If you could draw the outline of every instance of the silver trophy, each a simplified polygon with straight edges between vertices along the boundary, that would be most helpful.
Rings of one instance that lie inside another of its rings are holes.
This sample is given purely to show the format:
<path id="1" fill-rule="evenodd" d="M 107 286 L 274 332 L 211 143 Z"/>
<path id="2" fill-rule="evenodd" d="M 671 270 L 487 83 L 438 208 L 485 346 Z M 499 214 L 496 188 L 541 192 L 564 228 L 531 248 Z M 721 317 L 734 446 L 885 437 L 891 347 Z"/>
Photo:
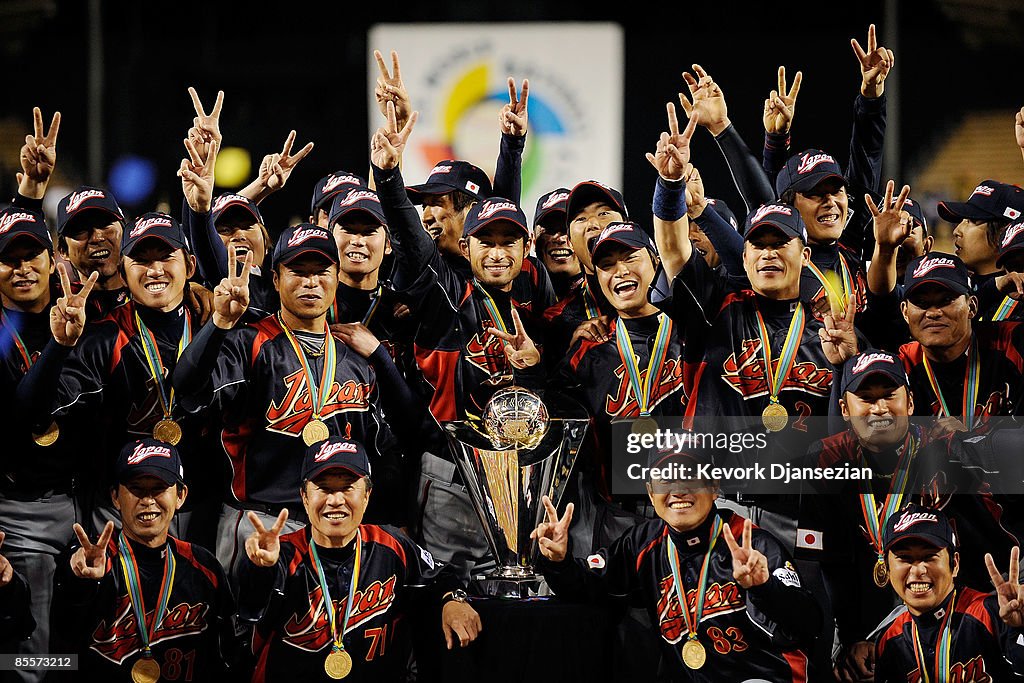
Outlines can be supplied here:
<path id="1" fill-rule="evenodd" d="M 557 508 L 567 484 L 589 420 L 585 418 L 551 418 L 545 404 L 536 393 L 514 385 L 496 392 L 486 406 L 479 425 L 464 421 L 447 422 L 445 428 L 456 461 L 467 487 L 497 567 L 477 582 L 483 594 L 491 597 L 522 598 L 537 595 L 542 578 L 534 569 L 538 543 L 529 536 L 546 515 L 541 496 L 548 495 Z"/>

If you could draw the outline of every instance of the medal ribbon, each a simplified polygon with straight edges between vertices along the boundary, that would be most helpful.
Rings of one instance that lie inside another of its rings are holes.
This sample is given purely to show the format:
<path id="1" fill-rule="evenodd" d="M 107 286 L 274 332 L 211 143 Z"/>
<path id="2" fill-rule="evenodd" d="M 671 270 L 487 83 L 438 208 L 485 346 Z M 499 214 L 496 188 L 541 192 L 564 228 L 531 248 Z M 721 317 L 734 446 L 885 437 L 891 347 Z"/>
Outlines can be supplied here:
<path id="1" fill-rule="evenodd" d="M 671 319 L 665 313 L 659 313 L 659 324 L 647 369 L 647 373 L 641 381 L 639 366 L 639 360 L 633 349 L 626 326 L 621 318 L 617 319 L 615 332 L 617 349 L 639 406 L 641 416 L 649 416 L 654 389 L 658 386 L 658 376 L 666 358 L 673 326 Z"/>
<path id="2" fill-rule="evenodd" d="M 947 683 L 949 679 L 949 663 L 952 637 L 950 619 L 955 608 L 956 594 L 955 589 L 948 606 L 940 628 L 936 644 L 935 663 L 935 678 L 931 677 L 925 666 L 925 659 L 916 622 L 912 620 L 912 635 L 914 643 L 915 659 L 921 674 L 921 680 L 925 683 Z"/>
<path id="3" fill-rule="evenodd" d="M 588 319 L 598 318 L 600 315 L 596 302 L 590 291 L 586 275 L 584 272 L 581 284 L 581 294 L 587 318 Z"/>
<path id="4" fill-rule="evenodd" d="M 481 293 L 483 297 L 483 303 L 495 327 L 505 333 L 510 333 L 493 298 L 483 285 L 481 285 L 478 281 L 474 280 L 474 288 Z"/>
<path id="5" fill-rule="evenodd" d="M 0 324 L 7 328 L 11 334 L 15 345 L 25 364 L 26 369 L 31 369 L 33 362 L 31 356 L 16 327 L 10 319 L 6 312 L 0 309 Z"/>
<path id="6" fill-rule="evenodd" d="M 294 334 L 284 322 L 280 312 L 277 312 L 277 319 L 300 363 L 304 372 L 307 386 L 309 390 L 313 414 L 311 420 L 319 420 L 324 409 L 330 390 L 333 385 L 337 363 L 335 342 L 325 322 L 325 351 L 323 372 L 318 385 L 315 381 L 312 370 L 307 360 L 306 355 Z"/>
<path id="7" fill-rule="evenodd" d="M 981 358 L 978 352 L 976 337 L 972 334 L 971 342 L 968 351 L 967 365 L 965 373 L 963 399 L 963 417 L 965 425 L 969 431 L 973 428 L 975 420 L 975 410 L 979 386 Z M 937 380 L 926 355 L 923 355 L 923 364 L 930 384 L 933 391 L 940 403 L 940 417 L 947 416 L 953 416 L 942 393 Z"/>
<path id="8" fill-rule="evenodd" d="M 673 574 L 673 578 L 676 594 L 688 633 L 687 639 L 693 641 L 698 639 L 697 631 L 702 614 L 706 588 L 706 581 L 710 565 L 710 559 L 714 545 L 718 538 L 724 525 L 720 516 L 716 514 L 712 525 L 708 548 L 703 559 L 699 577 L 694 608 L 694 612 L 691 616 L 681 577 L 677 552 L 670 535 L 667 538 L 667 552 L 670 566 Z"/>
<path id="9" fill-rule="evenodd" d="M 1007 295 L 1000 304 L 993 316 L 992 321 L 1003 321 L 1009 318 L 1017 306 L 1019 302 Z"/>
<path id="10" fill-rule="evenodd" d="M 832 283 L 816 265 L 809 261 L 807 266 L 818 280 L 826 291 L 829 300 L 837 302 L 840 310 L 845 312 L 845 307 L 846 297 L 853 293 L 855 287 L 852 275 L 848 265 L 843 255 L 839 252 L 840 271 L 842 280 L 843 292 L 838 292 Z"/>
<path id="11" fill-rule="evenodd" d="M 131 547 L 122 531 L 118 538 L 119 558 L 136 621 L 136 629 L 143 646 L 143 656 L 152 659 L 151 644 L 158 626 L 162 621 L 166 612 L 174 580 L 176 562 L 169 543 L 165 548 L 165 565 L 157 604 L 151 625 L 146 623 L 146 613 L 137 564 Z"/>
<path id="12" fill-rule="evenodd" d="M 768 383 L 771 403 L 779 403 L 778 396 L 787 377 L 794 364 L 805 326 L 805 314 L 803 306 L 797 303 L 781 352 L 776 371 L 773 373 L 772 366 L 770 338 L 763 318 L 759 310 L 755 307 L 760 338 L 765 360 L 765 372 Z"/>
<path id="13" fill-rule="evenodd" d="M 164 368 L 155 337 L 143 322 L 137 310 L 134 313 L 136 325 L 139 331 L 145 357 L 151 374 L 156 384 L 164 418 L 170 420 L 173 410 L 174 392 L 173 385 L 168 393 L 164 383 Z M 180 358 L 184 350 L 190 342 L 191 337 L 190 316 L 188 309 L 184 308 L 184 323 L 176 354 L 176 360 Z"/>
<path id="14" fill-rule="evenodd" d="M 877 552 L 879 562 L 884 562 L 883 542 L 882 537 L 884 528 L 890 516 L 900 509 L 909 477 L 910 464 L 918 448 L 918 442 L 912 434 L 908 434 L 902 453 L 897 463 L 897 468 L 884 502 L 881 517 L 878 516 L 876 500 L 870 485 L 867 486 L 867 492 L 860 495 L 860 499 L 863 516 L 873 546 Z M 867 465 L 862 452 L 860 458 L 862 467 Z"/>
<path id="15" fill-rule="evenodd" d="M 325 608 L 328 612 L 333 640 L 332 651 L 344 651 L 343 639 L 353 608 L 353 604 L 360 571 L 361 555 L 361 531 L 357 526 L 356 542 L 352 577 L 349 587 L 349 594 L 345 606 L 345 610 L 340 632 L 337 628 L 337 611 L 330 596 L 329 587 L 316 549 L 316 545 L 311 539 L 310 546 L 311 554 L 313 559 L 321 589 Z"/>

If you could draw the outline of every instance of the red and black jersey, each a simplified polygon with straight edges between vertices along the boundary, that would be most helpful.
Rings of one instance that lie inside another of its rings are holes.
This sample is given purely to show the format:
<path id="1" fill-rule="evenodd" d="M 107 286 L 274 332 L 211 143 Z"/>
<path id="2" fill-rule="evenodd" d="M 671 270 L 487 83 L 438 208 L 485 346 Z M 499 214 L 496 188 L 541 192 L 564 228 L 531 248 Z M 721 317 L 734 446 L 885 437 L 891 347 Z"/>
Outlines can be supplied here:
<path id="1" fill-rule="evenodd" d="M 1024 415 L 1024 325 L 1016 322 L 974 323 L 973 327 L 980 363 L 976 403 L 972 408 L 976 429 L 983 428 L 991 417 Z M 929 379 L 924 360 L 924 349 L 919 342 L 913 341 L 900 347 L 899 353 L 911 383 L 916 413 L 924 415 L 939 415 L 942 407 Z M 969 347 L 968 351 L 955 360 L 948 362 L 928 362 L 953 417 L 962 417 Z"/>
<path id="2" fill-rule="evenodd" d="M 943 680 L 960 683 L 983 683 L 1019 680 L 1024 672 L 1024 636 L 1020 629 L 1009 627 L 999 617 L 998 599 L 994 593 L 982 593 L 969 588 L 959 587 L 937 607 L 919 616 L 914 616 L 908 611 L 902 613 L 876 638 L 874 679 L 875 683 L 920 683 Z M 936 673 L 936 650 L 943 624 L 948 615 L 951 641 L 948 659 L 948 672 Z"/>
<path id="3" fill-rule="evenodd" d="M 187 323 L 191 335 L 199 329 L 198 317 L 183 305 L 168 313 L 137 306 L 130 300 L 96 323 L 89 323 L 75 347 L 64 347 L 51 338 L 40 357 L 19 386 L 17 397 L 36 429 L 56 418 L 59 424 L 71 420 L 90 425 L 89 437 L 94 443 L 78 457 L 94 457 L 89 466 L 99 468 L 95 491 L 105 504 L 117 453 L 126 442 L 153 436 L 153 427 L 164 417 L 159 388 L 152 374 L 136 319 L 136 312 L 156 342 L 164 372 L 165 391 L 170 392 L 170 375 L 176 365 L 179 342 Z M 182 440 L 178 445 L 190 482 L 200 492 L 202 481 L 198 475 L 203 468 L 196 452 L 201 422 L 175 405 L 172 415 L 182 428 Z"/>
<path id="4" fill-rule="evenodd" d="M 568 293 L 554 304 L 542 311 L 547 330 L 546 345 L 550 351 L 560 357 L 562 352 L 569 348 L 572 335 L 582 323 L 600 316 L 617 317 L 617 312 L 605 298 L 595 274 L 586 275 L 582 273 L 573 280 Z"/>
<path id="5" fill-rule="evenodd" d="M 230 498 L 238 502 L 301 508 L 299 491 L 301 463 L 307 447 L 302 438 L 303 427 L 312 419 L 314 408 L 303 366 L 276 315 L 270 315 L 257 322 L 222 331 L 209 321 L 185 351 L 172 380 L 184 410 L 197 414 L 210 411 L 219 417 L 221 446 L 231 466 Z M 365 444 L 374 467 L 391 468 L 401 460 L 397 444 L 380 407 L 375 372 L 366 360 L 329 334 L 325 342 L 335 345 L 336 359 L 334 380 L 320 416 L 332 435 L 344 435 Z M 321 379 L 326 355 L 306 356 L 315 380 Z"/>
<path id="6" fill-rule="evenodd" d="M 148 622 L 152 624 L 165 567 L 165 552 L 174 553 L 174 573 L 166 610 L 150 641 L 153 655 L 161 670 L 161 681 L 213 681 L 232 680 L 237 671 L 240 649 L 235 633 L 235 602 L 221 566 L 214 556 L 203 547 L 170 537 L 162 548 L 149 548 L 128 539 L 138 569 L 143 600 Z M 116 534 L 107 546 L 105 574 L 100 581 L 78 578 L 72 573 L 67 557 L 58 562 L 52 627 L 59 642 L 80 655 L 78 676 L 84 681 L 132 681 L 131 667 L 141 658 L 143 645 L 120 559 Z"/>
<path id="7" fill-rule="evenodd" d="M 793 365 L 781 387 L 778 398 L 789 414 L 785 444 L 794 458 L 802 458 L 811 442 L 823 436 L 824 420 L 808 420 L 813 416 L 828 416 L 835 369 L 823 353 L 818 332 L 823 325 L 811 313 L 808 303 L 797 300 L 773 300 L 759 295 L 749 289 L 737 289 L 705 264 L 702 258 L 691 258 L 675 278 L 671 303 L 675 319 L 687 322 L 686 366 L 684 372 L 688 392 L 687 415 L 697 417 L 693 428 L 704 432 L 702 422 L 710 423 L 716 417 L 722 421 L 719 426 L 735 425 L 738 430 L 760 415 L 769 402 L 770 392 L 758 320 L 760 314 L 770 339 L 772 360 L 778 359 L 797 305 L 805 309 L 805 325 Z"/>
<path id="8" fill-rule="evenodd" d="M 251 646 L 256 662 L 252 683 L 292 680 L 330 681 L 323 666 L 333 644 L 330 618 L 310 549 L 311 537 L 308 527 L 280 537 L 280 558 L 274 567 L 261 568 L 246 560 L 240 568 L 240 618 L 256 622 Z M 406 589 L 426 586 L 438 603 L 446 592 L 462 587 L 457 576 L 393 526 L 360 525 L 361 546 L 358 579 L 343 643 L 354 664 L 346 681 L 403 681 L 410 648 Z M 340 628 L 345 613 L 355 561 L 354 543 L 344 548 L 316 548 Z"/>
<path id="9" fill-rule="evenodd" d="M 766 556 L 771 575 L 767 583 L 747 590 L 733 579 L 733 558 L 720 533 L 714 542 L 708 566 L 702 614 L 696 634 L 707 655 L 707 661 L 698 671 L 685 667 L 680 652 L 689 635 L 677 595 L 666 543 L 670 536 L 678 554 L 680 575 L 691 615 L 695 607 L 702 564 L 709 545 L 711 526 L 717 513 L 737 538 L 741 537 L 744 518 L 727 510 L 713 507 L 707 519 L 696 529 L 683 533 L 672 530 L 660 518 L 638 524 L 609 546 L 584 559 L 573 559 L 571 551 L 563 562 L 554 563 L 541 557 L 539 567 L 555 593 L 562 599 L 576 601 L 599 601 L 611 596 L 634 596 L 646 608 L 668 660 L 675 663 L 676 676 L 688 681 L 741 681 L 751 679 L 779 682 L 814 680 L 806 648 L 821 626 L 821 612 L 810 592 L 801 586 L 801 577 L 782 546 L 769 532 L 753 527 L 752 546 Z"/>
<path id="10" fill-rule="evenodd" d="M 870 467 L 875 476 L 872 480 L 811 482 L 801 491 L 799 527 L 816 538 L 814 544 L 798 543 L 797 557 L 819 562 L 826 579 L 841 642 L 846 645 L 865 640 L 875 627 L 899 604 L 899 598 L 888 585 L 879 588 L 871 577 L 877 558 L 861 505 L 861 494 L 869 490 L 874 494 L 876 519 L 880 516 L 899 462 L 913 442 L 916 446 L 909 468 L 903 504 L 911 501 L 942 509 L 957 531 L 960 557 L 960 580 L 978 591 L 992 586 L 984 562 L 984 553 L 991 552 L 994 557 L 1008 557 L 1011 548 L 1019 542 L 1004 524 L 1004 509 L 980 475 L 987 465 L 974 453 L 970 434 L 957 433 L 933 439 L 919 425 L 911 424 L 907 438 L 897 447 L 876 451 L 863 448 L 851 428 L 815 443 L 808 452 L 807 465 L 821 468 Z"/>
<path id="11" fill-rule="evenodd" d="M 414 369 L 412 358 L 412 340 L 415 333 L 415 323 L 411 316 L 400 318 L 395 315 L 395 306 L 402 302 L 389 283 L 382 283 L 377 290 L 360 290 L 339 282 L 335 302 L 328 313 L 328 323 L 363 323 L 384 346 L 404 377 L 409 378 Z"/>

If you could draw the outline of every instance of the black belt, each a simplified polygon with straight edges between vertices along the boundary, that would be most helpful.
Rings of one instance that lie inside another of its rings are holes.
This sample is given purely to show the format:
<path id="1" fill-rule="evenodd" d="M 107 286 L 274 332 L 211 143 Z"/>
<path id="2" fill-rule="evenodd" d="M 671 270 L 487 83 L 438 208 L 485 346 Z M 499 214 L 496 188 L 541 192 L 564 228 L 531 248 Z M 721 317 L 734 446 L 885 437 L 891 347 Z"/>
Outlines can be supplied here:
<path id="1" fill-rule="evenodd" d="M 241 502 L 237 501 L 227 501 L 228 505 L 238 510 L 246 511 L 250 510 L 263 513 L 272 517 L 276 517 L 280 514 L 281 510 L 287 508 L 289 520 L 308 524 L 309 520 L 304 508 L 285 505 L 277 505 L 261 503 L 250 501 Z"/>

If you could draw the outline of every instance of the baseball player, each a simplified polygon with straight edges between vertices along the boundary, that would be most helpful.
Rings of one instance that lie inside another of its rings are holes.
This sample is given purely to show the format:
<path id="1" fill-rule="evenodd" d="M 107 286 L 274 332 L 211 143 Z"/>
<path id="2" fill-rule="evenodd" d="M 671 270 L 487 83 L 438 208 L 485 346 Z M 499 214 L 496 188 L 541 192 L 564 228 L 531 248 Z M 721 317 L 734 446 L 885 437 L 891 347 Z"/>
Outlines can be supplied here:
<path id="1" fill-rule="evenodd" d="M 59 630 L 63 645 L 80 654 L 76 679 L 86 681 L 233 680 L 240 662 L 235 634 L 235 604 L 220 564 L 206 548 L 175 538 L 169 531 L 173 517 L 185 502 L 189 492 L 177 448 L 168 443 L 150 438 L 125 443 L 117 459 L 113 488 L 109 494 L 120 519 L 120 531 L 115 531 L 114 521 L 107 522 L 95 544 L 80 524 L 73 525 L 78 541 L 58 577 L 54 628 Z"/>
<path id="2" fill-rule="evenodd" d="M 40 428 L 33 430 L 14 399 L 19 383 L 38 358 L 50 337 L 48 316 L 50 308 L 61 293 L 55 283 L 52 238 L 41 213 L 14 205 L 0 211 L 0 395 L 5 396 L 9 407 L 0 418 L 0 429 L 6 435 L 5 456 L 0 467 L 0 533 L 6 532 L 6 567 L 14 566 L 19 577 L 7 591 L 12 600 L 24 598 L 36 626 L 29 630 L 16 629 L 15 640 L 0 640 L 0 652 L 36 655 L 51 653 L 49 623 L 53 576 L 58 556 L 68 541 L 67 529 L 76 521 L 75 489 L 86 470 L 73 444 L 77 425 L 49 420 Z M 24 669 L 10 675 L 21 680 L 39 680 L 44 672 Z M 96 278 L 95 274 L 82 290 L 87 297 Z M 19 588 L 26 580 L 34 587 L 30 593 Z"/>
<path id="3" fill-rule="evenodd" d="M 1024 308 L 1018 305 L 1020 294 L 1020 284 L 1024 279 L 1020 273 L 1024 273 L 1024 220 L 1017 220 L 1005 228 L 1000 239 L 999 252 L 996 265 L 1002 272 L 975 289 L 979 300 L 979 320 L 1007 321 L 1024 321 Z"/>
<path id="4" fill-rule="evenodd" d="M 229 253 L 228 276 L 215 289 L 215 312 L 210 321 L 198 332 L 176 366 L 172 382 L 183 409 L 191 415 L 218 415 L 221 447 L 231 467 L 230 486 L 222 495 L 223 504 L 218 529 L 218 557 L 234 582 L 244 542 L 251 530 L 245 511 L 256 511 L 269 523 L 286 507 L 296 527 L 305 521 L 297 489 L 304 447 L 333 434 L 350 434 L 371 445 L 382 472 L 398 465 L 401 456 L 380 407 L 375 372 L 365 360 L 327 332 L 327 313 L 337 288 L 338 246 L 328 230 L 302 222 L 283 231 L 274 248 L 272 276 L 281 301 L 281 309 L 255 323 L 240 324 L 248 302 L 248 281 L 253 254 L 248 252 L 239 271 L 233 251 Z M 402 517 L 406 507 L 402 499 L 388 498 L 405 492 L 400 488 L 394 493 L 382 491 L 378 518 Z"/>
<path id="5" fill-rule="evenodd" d="M 1011 304 L 992 290 L 997 289 L 995 279 L 1005 273 L 1000 265 L 1001 242 L 1010 225 L 1024 219 L 1024 189 L 1017 186 L 988 179 L 979 184 L 965 202 L 940 201 L 937 208 L 940 217 L 955 225 L 953 233 L 954 252 L 964 263 L 970 273 L 973 290 L 986 305 L 978 311 L 978 320 L 1005 319 L 1006 310 Z M 1004 311 L 998 310 L 1004 304 Z"/>
<path id="6" fill-rule="evenodd" d="M 269 530 L 252 512 L 249 517 L 255 529 L 244 544 L 248 560 L 241 568 L 240 616 L 255 622 L 253 648 L 257 663 L 253 682 L 274 681 L 297 676 L 306 680 L 403 681 L 409 657 L 408 589 L 423 586 L 441 607 L 441 622 L 448 647 L 470 644 L 482 630 L 479 616 L 468 602 L 463 584 L 450 566 L 443 566 L 396 527 L 362 523 L 373 488 L 370 459 L 359 441 L 334 436 L 310 446 L 303 457 L 301 476 L 301 500 L 310 524 L 305 528 L 280 536 L 289 513 L 283 510 Z"/>
<path id="7" fill-rule="evenodd" d="M 533 532 L 540 550 L 539 568 L 559 598 L 571 601 L 600 600 L 612 596 L 634 595 L 642 600 L 658 633 L 658 642 L 671 665 L 673 679 L 699 681 L 735 681 L 739 680 L 804 681 L 813 671 L 804 646 L 820 628 L 821 612 L 782 545 L 771 535 L 735 513 L 717 506 L 718 482 L 699 477 L 657 473 L 682 465 L 713 462 L 710 453 L 697 452 L 663 456 L 655 451 L 647 463 L 653 472 L 646 489 L 659 517 L 636 525 L 609 546 L 584 559 L 572 558 L 568 531 L 574 508 L 568 505 L 561 519 L 549 499 L 543 498 L 548 516 Z"/>
<path id="8" fill-rule="evenodd" d="M 557 188 L 543 194 L 538 198 L 533 219 L 535 252 L 551 279 L 556 298 L 561 300 L 576 283 L 582 275 L 581 266 L 569 240 L 566 224 L 566 205 L 570 190 L 566 188 Z"/>
<path id="9" fill-rule="evenodd" d="M 418 325 L 414 345 L 417 364 L 428 391 L 430 411 L 436 423 L 479 416 L 494 390 L 513 383 L 540 390 L 544 379 L 540 348 L 532 339 L 541 339 L 533 323 L 537 314 L 530 300 L 518 300 L 515 288 L 528 247 L 530 233 L 524 213 L 515 202 L 498 196 L 480 200 L 467 212 L 459 245 L 473 276 L 467 281 L 423 230 L 415 207 L 409 200 L 397 162 L 417 118 L 415 112 L 402 130 L 398 130 L 394 116 L 372 136 L 371 153 L 374 180 L 396 249 L 396 281 L 415 282 L 415 287 L 403 289 Z M 425 525 L 441 523 L 441 519 L 459 515 L 460 522 L 433 530 L 423 529 L 425 545 L 438 556 L 466 568 L 490 555 L 482 536 L 476 531 L 478 522 L 458 475 L 443 434 L 434 426 L 425 431 L 421 491 L 431 497 L 419 503 Z M 463 529 L 457 541 L 453 529 Z M 474 559 L 460 558 L 463 553 Z"/>
<path id="10" fill-rule="evenodd" d="M 885 529 L 884 544 L 890 583 L 906 609 L 879 630 L 875 643 L 876 662 L 874 676 L 875 683 L 897 683 L 925 681 L 1014 681 L 1024 675 L 1024 639 L 1021 629 L 1024 624 L 1024 595 L 1018 582 L 1019 548 L 1015 546 L 1009 557 L 1009 572 L 1004 578 L 990 553 L 985 558 L 994 592 L 982 592 L 963 585 L 959 579 L 960 559 L 958 542 L 963 535 L 956 533 L 943 511 L 911 503 L 891 517 Z"/>
<path id="11" fill-rule="evenodd" d="M 74 302 L 59 299 L 49 315 L 52 338 L 18 387 L 18 397 L 35 428 L 67 417 L 105 426 L 93 454 L 96 458 L 89 507 L 95 505 L 98 527 L 115 516 L 106 496 L 119 443 L 148 436 L 180 445 L 187 462 L 194 462 L 196 489 L 205 496 L 215 474 L 194 460 L 199 425 L 180 410 L 168 378 L 182 351 L 199 328 L 199 313 L 186 302 L 187 283 L 196 266 L 179 223 L 168 214 L 146 213 L 130 224 L 123 234 L 121 274 L 133 298 L 93 325 L 85 327 L 85 312 Z M 64 290 L 71 286 L 61 266 L 59 270 Z"/>
<path id="12" fill-rule="evenodd" d="M 842 648 L 835 664 L 841 680 L 869 679 L 874 665 L 874 647 L 867 636 L 894 607 L 894 596 L 888 588 L 882 533 L 889 518 L 907 502 L 926 500 L 928 505 L 941 508 L 954 522 L 961 535 L 961 579 L 975 590 L 987 590 L 990 581 L 984 565 L 984 553 L 1006 554 L 1018 541 L 1003 525 L 1003 510 L 988 490 L 992 474 L 978 475 L 992 469 L 977 455 L 977 439 L 964 440 L 959 433 L 934 438 L 925 424 L 910 421 L 915 409 L 909 381 L 899 355 L 879 349 L 865 349 L 843 365 L 838 403 L 848 428 L 811 445 L 807 464 L 817 468 L 870 467 L 876 477 L 869 482 L 810 482 L 801 492 L 800 529 L 797 534 L 797 556 L 819 563 L 824 573 Z"/>
<path id="13" fill-rule="evenodd" d="M 592 261 L 601 292 L 617 312 L 610 321 L 608 337 L 601 341 L 578 339 L 571 348 L 555 384 L 563 384 L 587 409 L 593 420 L 600 462 L 596 473 L 598 489 L 607 497 L 611 447 L 611 424 L 618 421 L 653 420 L 652 416 L 683 416 L 687 398 L 683 389 L 683 341 L 679 323 L 650 303 L 648 293 L 660 264 L 656 248 L 650 237 L 635 222 L 610 223 L 592 244 Z"/>

